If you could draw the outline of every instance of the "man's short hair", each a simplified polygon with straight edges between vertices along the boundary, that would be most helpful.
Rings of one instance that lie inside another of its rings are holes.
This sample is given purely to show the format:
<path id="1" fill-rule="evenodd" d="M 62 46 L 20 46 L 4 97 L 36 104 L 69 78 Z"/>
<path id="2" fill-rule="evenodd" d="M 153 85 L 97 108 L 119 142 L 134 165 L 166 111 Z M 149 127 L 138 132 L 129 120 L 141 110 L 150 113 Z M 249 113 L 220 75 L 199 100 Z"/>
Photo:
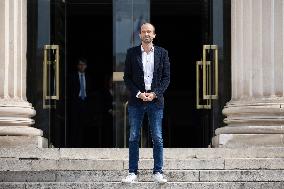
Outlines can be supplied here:
<path id="1" fill-rule="evenodd" d="M 153 27 L 153 31 L 155 34 L 155 26 L 149 22 L 145 22 L 141 24 L 140 28 L 140 32 L 141 34 L 141 29 L 143 25 L 148 24 L 149 24 Z"/>
<path id="2" fill-rule="evenodd" d="M 84 63 L 82 64 L 87 64 L 87 60 L 84 58 L 82 57 L 78 59 L 78 63 L 76 64 Z"/>

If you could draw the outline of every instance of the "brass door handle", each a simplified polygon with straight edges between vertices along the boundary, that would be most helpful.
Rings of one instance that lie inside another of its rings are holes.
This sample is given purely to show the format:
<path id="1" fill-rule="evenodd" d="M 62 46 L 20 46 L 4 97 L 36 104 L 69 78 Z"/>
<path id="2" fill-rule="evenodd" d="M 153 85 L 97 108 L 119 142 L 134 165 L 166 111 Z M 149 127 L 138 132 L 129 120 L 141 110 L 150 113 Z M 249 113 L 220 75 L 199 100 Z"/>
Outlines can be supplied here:
<path id="1" fill-rule="evenodd" d="M 196 108 L 199 109 L 211 109 L 211 101 L 214 99 L 218 99 L 218 49 L 217 45 L 203 45 L 203 57 L 201 61 L 197 61 L 196 64 Z M 213 52 L 213 59 L 212 61 L 208 61 L 207 56 L 207 52 L 209 52 L 212 50 Z M 202 73 L 202 94 L 200 97 L 200 76 Z M 205 101 L 205 103 L 201 104 L 201 100 Z"/>
<path id="2" fill-rule="evenodd" d="M 52 108 L 56 108 L 56 100 L 59 100 L 59 45 L 45 45 L 44 48 L 43 72 L 43 108 L 45 109 Z"/>
<path id="3" fill-rule="evenodd" d="M 201 104 L 200 95 L 200 84 L 199 86 L 200 78 L 200 73 L 201 71 L 199 70 L 203 70 L 204 72 L 204 68 L 203 61 L 196 61 L 196 108 L 199 109 L 211 109 L 211 99 L 205 99 L 205 104 Z M 210 67 L 211 63 L 210 61 L 206 61 L 206 63 L 205 67 Z M 210 72 L 207 71 L 210 69 L 207 69 L 206 74 L 208 74 L 208 76 L 210 76 Z M 206 77 L 209 78 L 210 78 L 210 77 Z M 208 88 L 208 85 L 207 86 Z"/>
<path id="4" fill-rule="evenodd" d="M 217 45 L 203 45 L 203 58 L 202 62 L 203 66 L 203 99 L 218 99 L 218 49 Z M 214 77 L 212 77 L 214 80 L 215 81 L 211 83 L 211 76 L 210 76 L 207 74 L 208 70 L 208 68 L 205 66 L 207 61 L 206 51 L 210 51 L 208 50 L 213 50 L 214 52 L 214 57 L 212 69 L 209 67 L 209 73 L 214 72 Z M 212 90 L 211 88 L 211 84 L 214 84 L 214 88 Z M 210 78 L 207 78 L 208 77 Z"/>

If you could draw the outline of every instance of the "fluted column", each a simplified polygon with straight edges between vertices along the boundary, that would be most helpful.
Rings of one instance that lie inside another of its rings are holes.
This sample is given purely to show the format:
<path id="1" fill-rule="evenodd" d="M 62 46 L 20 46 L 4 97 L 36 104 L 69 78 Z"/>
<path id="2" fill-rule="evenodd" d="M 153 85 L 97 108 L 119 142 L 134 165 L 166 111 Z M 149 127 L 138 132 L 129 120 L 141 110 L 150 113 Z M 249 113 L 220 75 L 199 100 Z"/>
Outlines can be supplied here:
<path id="1" fill-rule="evenodd" d="M 0 147 L 36 146 L 41 148 L 42 144 L 42 131 L 30 126 L 35 123 L 32 118 L 36 113 L 33 107 L 26 99 L 26 70 L 27 64 L 26 60 L 27 44 L 27 0 L 0 0 Z"/>
<path id="2" fill-rule="evenodd" d="M 284 4 L 283 0 L 231 0 L 231 22 L 232 66 L 232 98 L 223 109 L 223 113 L 226 117 L 225 122 L 228 126 L 217 129 L 215 132 L 217 136 L 213 138 L 213 143 L 215 147 L 233 147 L 256 146 L 284 146 L 284 15 Z"/>

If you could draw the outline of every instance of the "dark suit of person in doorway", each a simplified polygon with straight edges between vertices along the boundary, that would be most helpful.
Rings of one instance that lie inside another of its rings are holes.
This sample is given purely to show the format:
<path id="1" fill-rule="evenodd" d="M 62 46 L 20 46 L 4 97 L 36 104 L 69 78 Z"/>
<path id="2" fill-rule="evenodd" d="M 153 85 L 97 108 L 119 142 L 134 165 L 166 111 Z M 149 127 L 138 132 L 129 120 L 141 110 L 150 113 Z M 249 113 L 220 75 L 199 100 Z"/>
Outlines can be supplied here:
<path id="1" fill-rule="evenodd" d="M 129 92 L 129 103 L 128 107 L 130 131 L 129 142 L 129 173 L 127 177 L 122 180 L 122 182 L 131 183 L 136 181 L 137 177 L 139 154 L 139 149 L 140 131 L 143 119 L 145 113 L 147 113 L 148 117 L 153 145 L 153 156 L 154 160 L 153 177 L 154 181 L 160 183 L 164 183 L 168 181 L 163 176 L 163 147 L 162 128 L 162 124 L 164 105 L 164 99 L 163 94 L 167 88 L 170 82 L 170 64 L 167 51 L 163 48 L 153 45 L 153 40 L 156 35 L 154 26 L 148 22 L 141 25 L 140 36 L 142 43 L 141 45 L 128 49 L 125 62 L 124 77 L 125 84 Z"/>
<path id="2" fill-rule="evenodd" d="M 69 142 L 72 147 L 86 147 L 86 133 L 89 127 L 92 123 L 92 119 L 93 115 L 92 114 L 94 93 L 94 89 L 92 80 L 90 76 L 86 71 L 87 67 L 87 62 L 85 58 L 80 58 L 77 64 L 77 68 L 76 72 L 71 75 L 70 82 L 70 93 L 71 99 L 70 104 L 71 108 L 70 119 L 70 129 Z"/>

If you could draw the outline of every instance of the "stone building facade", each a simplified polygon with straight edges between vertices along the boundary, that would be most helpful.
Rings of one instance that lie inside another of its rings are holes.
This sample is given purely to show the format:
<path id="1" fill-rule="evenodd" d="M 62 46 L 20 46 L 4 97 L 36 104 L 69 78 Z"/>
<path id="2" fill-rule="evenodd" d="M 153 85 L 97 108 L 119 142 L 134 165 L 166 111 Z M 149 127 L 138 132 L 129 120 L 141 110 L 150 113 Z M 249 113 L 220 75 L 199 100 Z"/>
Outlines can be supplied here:
<path id="1" fill-rule="evenodd" d="M 224 120 L 227 126 L 218 128 L 215 132 L 216 136 L 213 139 L 213 147 L 220 147 L 270 146 L 280 147 L 284 147 L 284 110 L 283 112 L 284 101 L 284 4 L 282 0 L 231 0 L 231 99 L 223 108 L 223 113 L 226 117 Z M 27 6 L 28 0 L 0 0 L 0 119 L 0 147 L 12 147 L 27 146 L 42 147 L 47 145 L 46 139 L 44 139 L 42 130 L 33 127 L 34 123 L 33 117 L 36 113 L 33 104 L 29 103 L 26 97 L 27 62 Z"/>

